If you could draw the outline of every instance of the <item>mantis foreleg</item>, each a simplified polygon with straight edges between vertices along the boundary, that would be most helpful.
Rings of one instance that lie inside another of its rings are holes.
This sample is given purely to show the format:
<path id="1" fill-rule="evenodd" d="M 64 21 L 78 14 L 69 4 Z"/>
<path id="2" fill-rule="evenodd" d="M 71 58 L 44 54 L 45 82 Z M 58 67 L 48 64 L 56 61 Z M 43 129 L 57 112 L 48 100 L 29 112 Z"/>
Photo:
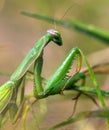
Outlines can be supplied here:
<path id="1" fill-rule="evenodd" d="M 50 95 L 54 93 L 60 93 L 63 89 L 64 88 L 65 88 L 67 84 L 68 84 L 70 79 L 68 79 L 68 80 L 64 82 L 64 77 L 65 79 L 66 75 L 71 67 L 73 62 L 75 58 L 75 56 L 78 56 L 78 65 L 76 73 L 79 73 L 79 71 L 81 67 L 82 58 L 80 50 L 77 48 L 73 48 L 65 59 L 59 67 L 51 78 L 47 83 L 47 85 L 45 87 L 44 91 L 45 95 Z M 63 83 L 62 85 L 62 81 L 63 79 Z"/>
<path id="2" fill-rule="evenodd" d="M 43 91 L 42 80 L 41 76 L 43 61 L 43 56 L 42 58 L 43 52 L 42 55 L 35 61 L 34 66 L 34 94 L 36 98 L 37 96 L 37 98 L 41 96 L 43 96 Z"/>

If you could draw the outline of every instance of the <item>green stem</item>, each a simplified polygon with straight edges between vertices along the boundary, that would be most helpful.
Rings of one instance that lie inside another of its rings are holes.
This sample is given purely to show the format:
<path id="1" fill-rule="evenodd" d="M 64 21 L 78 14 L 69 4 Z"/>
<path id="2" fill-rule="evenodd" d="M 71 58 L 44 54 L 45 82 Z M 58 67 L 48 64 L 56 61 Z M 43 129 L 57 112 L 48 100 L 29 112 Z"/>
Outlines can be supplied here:
<path id="1" fill-rule="evenodd" d="M 76 20 L 70 20 L 70 22 L 61 21 L 56 19 L 54 19 L 50 17 L 37 14 L 24 11 L 22 11 L 21 14 L 34 18 L 46 21 L 50 23 L 54 23 L 54 22 L 59 25 L 63 26 L 63 27 L 71 29 L 76 30 L 83 33 L 93 37 L 100 40 L 109 45 L 109 32 L 106 32 L 106 31 L 99 28 L 95 27 L 91 25 L 88 25 L 80 21 Z"/>
<path id="2" fill-rule="evenodd" d="M 102 95 L 101 91 L 99 87 L 99 85 L 97 81 L 94 73 L 93 70 L 92 70 L 90 65 L 87 59 L 83 53 L 81 51 L 81 55 L 82 54 L 84 59 L 89 71 L 91 77 L 94 85 L 97 91 L 98 97 L 98 98 L 100 101 L 103 109 L 105 110 L 106 109 L 106 105 Z M 109 129 L 109 120 L 107 117 L 107 126 Z"/>

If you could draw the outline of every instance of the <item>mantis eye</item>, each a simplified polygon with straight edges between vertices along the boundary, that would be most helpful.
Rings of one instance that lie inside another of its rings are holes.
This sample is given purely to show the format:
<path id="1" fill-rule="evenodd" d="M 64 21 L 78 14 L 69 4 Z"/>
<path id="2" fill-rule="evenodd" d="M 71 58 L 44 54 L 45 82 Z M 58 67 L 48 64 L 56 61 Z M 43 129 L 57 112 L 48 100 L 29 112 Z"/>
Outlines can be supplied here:
<path id="1" fill-rule="evenodd" d="M 51 30 L 47 30 L 47 33 L 51 34 L 52 38 L 52 41 L 56 43 L 60 46 L 62 45 L 62 39 L 60 34 L 61 33 L 53 29 L 49 29 Z"/>

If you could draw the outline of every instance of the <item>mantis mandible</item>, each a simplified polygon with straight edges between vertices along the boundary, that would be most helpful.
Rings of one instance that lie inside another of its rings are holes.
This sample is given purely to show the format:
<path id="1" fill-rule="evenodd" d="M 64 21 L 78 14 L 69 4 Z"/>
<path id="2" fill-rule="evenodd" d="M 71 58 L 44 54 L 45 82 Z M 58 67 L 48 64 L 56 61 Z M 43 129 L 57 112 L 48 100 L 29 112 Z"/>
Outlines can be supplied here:
<path id="1" fill-rule="evenodd" d="M 44 88 L 43 89 L 42 83 L 42 79 L 41 74 L 43 62 L 43 52 L 46 45 L 51 41 L 52 41 L 58 45 L 61 46 L 62 44 L 62 39 L 60 34 L 58 31 L 51 29 L 49 30 L 48 30 L 46 34 L 38 40 L 38 41 L 30 51 L 21 63 L 16 70 L 10 77 L 9 81 L 8 81 L 0 87 L 0 113 L 5 113 L 7 109 L 8 109 L 13 106 L 11 105 L 15 102 L 16 102 L 18 90 L 19 87 L 22 83 L 29 68 L 33 63 L 34 65 L 34 90 L 33 94 L 36 99 L 38 99 L 46 97 L 50 95 L 61 93 L 62 90 L 66 87 L 69 82 L 71 78 L 64 80 L 68 71 L 69 70 L 76 55 L 78 56 L 78 62 L 77 69 L 75 74 L 79 72 L 81 67 L 81 59 L 82 61 L 81 51 L 77 48 L 73 48 L 65 59 L 51 78 L 47 82 Z M 15 107 L 14 105 L 13 107 Z"/>

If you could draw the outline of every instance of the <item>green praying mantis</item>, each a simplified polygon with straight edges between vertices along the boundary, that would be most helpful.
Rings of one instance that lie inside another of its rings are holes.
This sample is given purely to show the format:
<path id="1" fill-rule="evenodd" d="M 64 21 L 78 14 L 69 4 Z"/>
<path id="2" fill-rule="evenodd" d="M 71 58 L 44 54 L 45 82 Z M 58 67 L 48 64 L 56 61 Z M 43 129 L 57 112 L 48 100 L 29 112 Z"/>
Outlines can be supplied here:
<path id="1" fill-rule="evenodd" d="M 21 104 L 24 104 L 25 98 L 24 92 L 25 82 L 26 75 L 29 73 L 29 69 L 32 64 L 34 65 L 33 75 L 34 79 L 34 90 L 32 94 L 29 96 L 32 96 L 36 98 L 37 100 L 40 99 L 50 96 L 50 95 L 59 94 L 65 89 L 67 89 L 71 88 L 72 85 L 80 79 L 84 79 L 85 77 L 84 73 L 79 73 L 81 68 L 82 58 L 82 54 L 81 50 L 77 48 L 73 48 L 63 61 L 51 78 L 47 81 L 46 80 L 46 85 L 44 84 L 43 86 L 43 79 L 41 75 L 43 63 L 43 56 L 44 48 L 52 41 L 58 45 L 59 46 L 63 45 L 62 44 L 62 40 L 60 32 L 56 31 L 57 30 L 49 29 L 46 34 L 39 39 L 35 44 L 34 46 L 27 55 L 21 63 L 16 70 L 10 77 L 9 81 L 8 81 L 0 87 L 0 115 L 2 118 L 4 114 L 5 115 L 8 110 L 10 111 L 13 121 L 13 123 L 15 122 L 20 114 L 22 109 L 22 105 L 21 105 L 21 109 L 19 111 L 16 105 L 19 88 L 21 88 L 20 103 Z M 72 65 L 75 58 L 76 55 L 77 57 L 77 67 L 74 76 L 72 76 L 68 77 L 67 74 Z"/>
<path id="2" fill-rule="evenodd" d="M 78 65 L 76 73 L 79 72 L 79 71 L 81 67 L 81 62 L 82 58 L 80 50 L 77 48 L 73 48 L 61 65 L 54 74 L 51 78 L 52 79 L 48 80 L 45 87 L 42 86 L 42 79 L 41 74 L 43 62 L 43 52 L 46 45 L 48 45 L 49 42 L 52 41 L 58 45 L 61 46 L 62 44 L 62 39 L 60 33 L 57 31 L 52 29 L 47 31 L 47 34 L 39 39 L 38 41 L 30 51 L 18 67 L 14 73 L 13 73 L 8 81 L 0 87 L 0 113 L 4 113 L 8 107 L 8 110 L 16 100 L 19 87 L 22 83 L 28 71 L 29 67 L 33 64 L 34 64 L 34 90 L 33 94 L 36 99 L 40 99 L 54 94 L 61 93 L 61 92 L 68 84 L 71 79 L 67 78 L 65 78 L 67 73 L 71 66 L 75 56 L 78 55 Z M 23 96 L 22 97 L 23 99 Z"/>

